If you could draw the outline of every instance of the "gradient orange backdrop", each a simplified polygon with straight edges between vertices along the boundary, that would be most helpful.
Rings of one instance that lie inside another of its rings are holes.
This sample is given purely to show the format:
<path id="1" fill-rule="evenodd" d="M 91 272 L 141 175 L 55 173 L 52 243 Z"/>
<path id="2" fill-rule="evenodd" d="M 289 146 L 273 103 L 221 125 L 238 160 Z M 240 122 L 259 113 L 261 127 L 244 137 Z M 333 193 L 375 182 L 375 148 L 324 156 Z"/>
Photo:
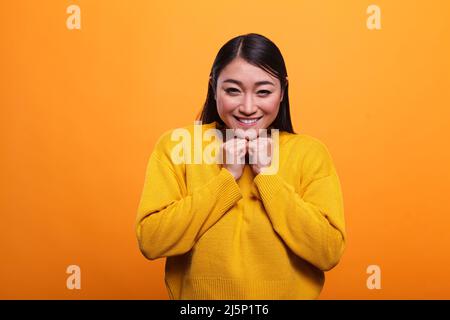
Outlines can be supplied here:
<path id="1" fill-rule="evenodd" d="M 166 130 L 193 123 L 205 99 L 209 72 L 218 49 L 231 37 L 250 32 L 261 33 L 274 41 L 283 53 L 288 69 L 292 115 L 295 130 L 318 138 L 327 145 L 332 155 L 342 183 L 349 243 L 340 264 L 328 274 L 321 299 L 450 298 L 450 200 L 450 156 L 448 139 L 450 135 L 450 49 L 450 2 L 446 0 L 374 1 L 125 1 L 97 0 L 49 1 L 0 1 L 1 66 L 0 71 L 0 128 L 1 132 L 0 183 L 0 299 L 168 299 L 164 283 L 164 259 L 148 261 L 139 252 L 134 231 L 134 224 L 148 158 L 158 137 Z M 381 7 L 382 30 L 368 30 L 366 9 L 371 3 Z M 81 290 L 68 290 L 66 269 L 71 263 L 81 267 Z M 81 7 L 81 30 L 68 30 L 66 9 L 72 3 Z M 380 290 L 368 290 L 366 267 L 379 264 L 382 273 Z"/>

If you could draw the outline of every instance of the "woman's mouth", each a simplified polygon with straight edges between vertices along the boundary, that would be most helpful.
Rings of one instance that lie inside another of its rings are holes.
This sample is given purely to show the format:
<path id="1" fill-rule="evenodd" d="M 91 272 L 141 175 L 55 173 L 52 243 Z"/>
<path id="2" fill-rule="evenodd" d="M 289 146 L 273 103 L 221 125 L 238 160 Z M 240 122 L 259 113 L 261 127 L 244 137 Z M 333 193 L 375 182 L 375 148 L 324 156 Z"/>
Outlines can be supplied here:
<path id="1" fill-rule="evenodd" d="M 260 117 L 248 118 L 244 117 L 240 117 L 234 116 L 234 118 L 243 126 L 247 126 L 245 127 L 252 126 L 256 125 L 258 121 L 262 118 L 262 116 Z"/>

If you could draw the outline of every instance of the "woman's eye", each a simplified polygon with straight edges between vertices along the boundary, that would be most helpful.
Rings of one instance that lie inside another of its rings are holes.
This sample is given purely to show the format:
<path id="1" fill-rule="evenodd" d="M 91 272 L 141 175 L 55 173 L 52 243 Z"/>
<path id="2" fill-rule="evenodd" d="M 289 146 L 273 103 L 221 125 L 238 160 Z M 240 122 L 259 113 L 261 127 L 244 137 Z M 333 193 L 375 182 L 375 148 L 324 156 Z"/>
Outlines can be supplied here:
<path id="1" fill-rule="evenodd" d="M 224 90 L 229 94 L 232 93 L 238 93 L 239 91 L 238 89 L 234 88 L 228 88 Z"/>
<path id="2" fill-rule="evenodd" d="M 231 95 L 235 95 L 240 93 L 240 90 L 236 88 L 228 88 L 224 90 Z M 271 94 L 271 91 L 267 90 L 260 90 L 256 93 L 259 95 L 267 96 L 267 95 Z"/>

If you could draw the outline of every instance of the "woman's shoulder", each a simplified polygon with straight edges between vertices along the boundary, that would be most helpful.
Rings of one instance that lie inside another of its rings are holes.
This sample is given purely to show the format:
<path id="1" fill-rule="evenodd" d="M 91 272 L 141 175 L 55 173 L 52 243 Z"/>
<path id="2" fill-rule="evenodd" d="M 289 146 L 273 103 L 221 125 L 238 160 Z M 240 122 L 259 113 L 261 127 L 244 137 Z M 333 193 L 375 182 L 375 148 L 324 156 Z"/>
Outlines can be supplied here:
<path id="1" fill-rule="evenodd" d="M 303 133 L 291 133 L 284 131 L 280 131 L 280 142 L 284 145 L 300 150 L 304 150 L 305 152 L 310 151 L 328 151 L 325 143 L 320 139 L 309 134 Z"/>
<path id="2" fill-rule="evenodd" d="M 161 153 L 167 153 L 182 142 L 188 142 L 193 144 L 195 139 L 203 139 L 203 135 L 206 130 L 213 128 L 215 128 L 215 123 L 204 124 L 198 121 L 192 123 L 178 127 L 167 129 L 162 132 L 157 139 L 154 148 L 156 152 Z"/>
<path id="3" fill-rule="evenodd" d="M 325 176 L 330 174 L 334 169 L 333 158 L 326 144 L 321 139 L 305 133 L 293 134 L 289 133 L 284 137 L 287 141 L 285 143 L 285 152 L 289 154 L 296 153 L 304 171 L 313 175 L 321 175 Z"/>

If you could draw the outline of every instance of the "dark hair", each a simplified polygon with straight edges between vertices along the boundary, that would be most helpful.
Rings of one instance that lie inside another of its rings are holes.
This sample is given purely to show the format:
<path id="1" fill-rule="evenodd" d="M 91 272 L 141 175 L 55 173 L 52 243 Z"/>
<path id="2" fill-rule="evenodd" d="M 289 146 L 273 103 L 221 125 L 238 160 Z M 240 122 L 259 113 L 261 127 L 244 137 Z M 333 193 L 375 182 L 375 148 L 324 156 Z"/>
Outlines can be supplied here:
<path id="1" fill-rule="evenodd" d="M 215 97 L 215 91 L 219 74 L 234 58 L 240 57 L 249 63 L 261 68 L 280 80 L 281 87 L 284 91 L 284 93 L 277 116 L 270 126 L 281 131 L 286 131 L 291 133 L 295 133 L 291 121 L 289 105 L 287 71 L 283 57 L 278 47 L 269 39 L 259 34 L 249 33 L 250 34 L 241 35 L 234 38 L 225 43 L 219 51 L 214 61 L 210 74 L 207 96 L 201 113 L 197 116 L 197 120 L 201 120 L 205 124 L 211 123 L 215 121 L 220 125 L 225 125 L 218 113 Z"/>

